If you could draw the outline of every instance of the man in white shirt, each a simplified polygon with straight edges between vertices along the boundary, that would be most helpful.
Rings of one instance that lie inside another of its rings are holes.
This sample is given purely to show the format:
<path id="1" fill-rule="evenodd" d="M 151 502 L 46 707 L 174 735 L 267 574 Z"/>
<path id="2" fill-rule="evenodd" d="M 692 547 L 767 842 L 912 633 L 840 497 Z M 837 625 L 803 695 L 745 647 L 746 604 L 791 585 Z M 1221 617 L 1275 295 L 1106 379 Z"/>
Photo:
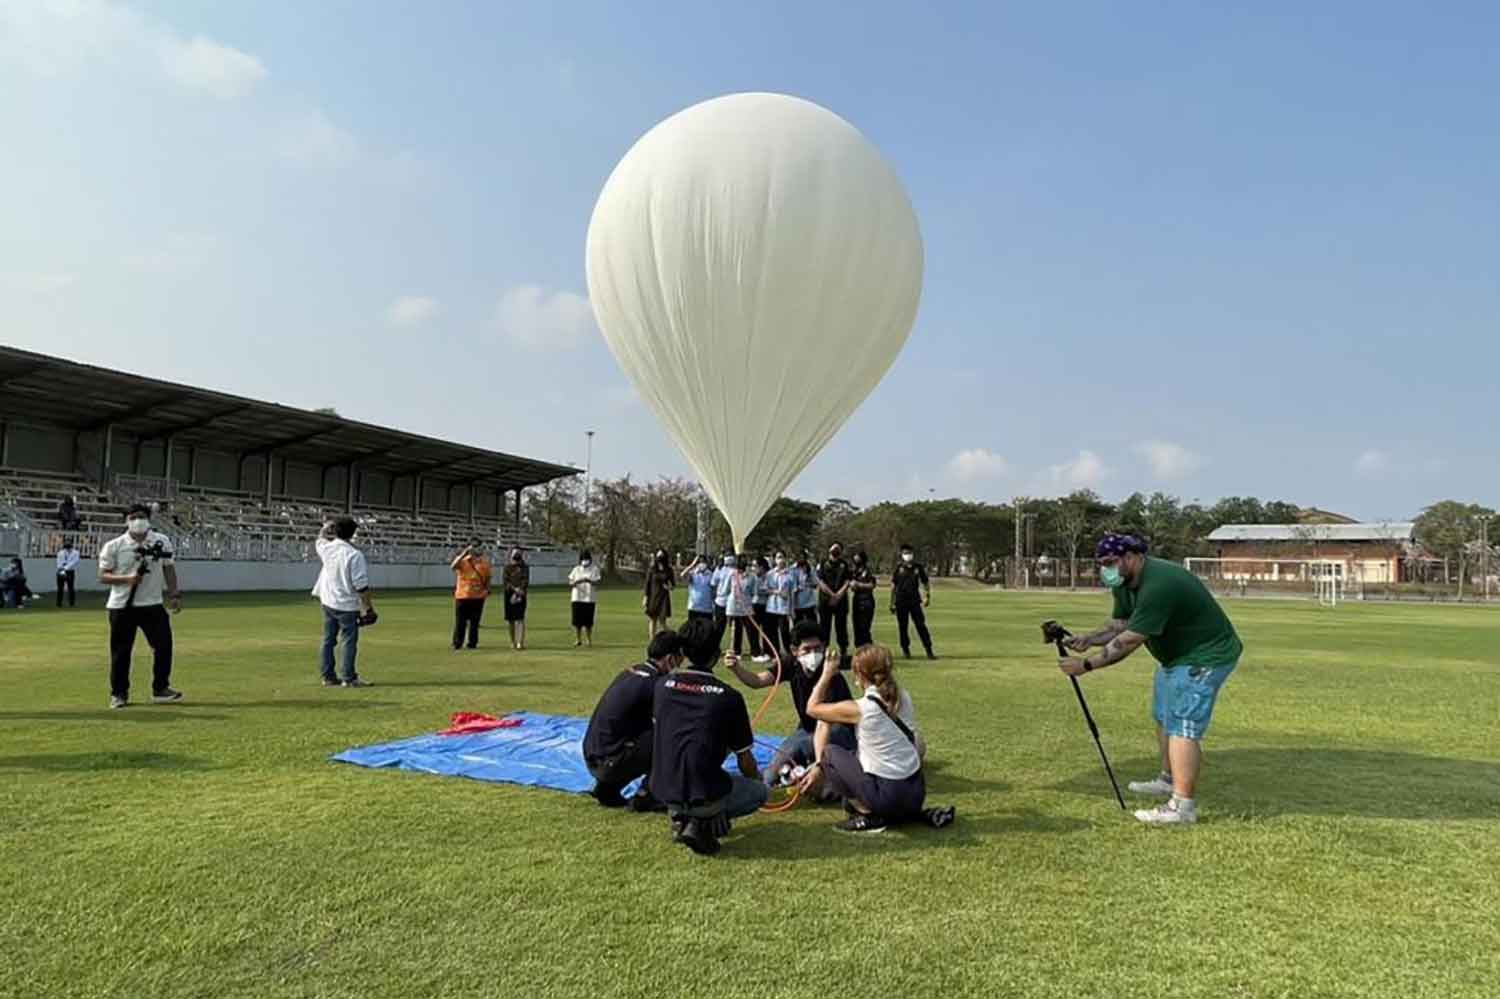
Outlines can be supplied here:
<path id="1" fill-rule="evenodd" d="M 164 601 L 175 611 L 180 610 L 180 596 L 171 543 L 165 535 L 152 530 L 147 506 L 135 503 L 126 513 L 127 532 L 105 543 L 98 557 L 98 581 L 111 587 L 106 606 L 110 624 L 111 686 L 110 707 L 114 710 L 128 705 L 132 654 L 137 628 L 142 632 L 153 651 L 153 702 L 168 703 L 180 700 L 183 695 L 169 686 L 173 651 L 172 631 Z"/>
<path id="2" fill-rule="evenodd" d="M 356 664 L 360 625 L 375 623 L 376 617 L 369 592 L 368 567 L 364 554 L 351 543 L 358 527 L 353 518 L 346 516 L 325 523 L 315 546 L 323 566 L 312 593 L 321 602 L 324 618 L 324 626 L 320 665 L 323 687 L 363 687 L 372 685 L 357 674 Z M 342 682 L 335 672 L 334 648 L 341 638 L 343 643 L 342 662 Z"/>
<path id="3" fill-rule="evenodd" d="M 64 591 L 66 589 L 69 608 L 76 605 L 76 571 L 80 561 L 79 553 L 74 546 L 71 538 L 65 538 L 61 547 L 56 556 L 56 603 L 59 608 L 63 607 Z"/>

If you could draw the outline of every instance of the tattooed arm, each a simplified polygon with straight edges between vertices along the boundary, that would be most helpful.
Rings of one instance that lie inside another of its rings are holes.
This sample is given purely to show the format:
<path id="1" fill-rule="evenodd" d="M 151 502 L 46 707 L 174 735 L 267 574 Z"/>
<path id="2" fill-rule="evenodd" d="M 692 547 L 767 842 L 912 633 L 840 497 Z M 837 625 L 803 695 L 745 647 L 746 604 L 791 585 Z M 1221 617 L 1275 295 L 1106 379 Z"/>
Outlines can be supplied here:
<path id="1" fill-rule="evenodd" d="M 1067 647 L 1075 651 L 1082 652 L 1094 647 L 1104 646 L 1111 640 L 1125 632 L 1127 625 L 1127 621 L 1123 619 L 1112 619 L 1097 630 L 1083 635 L 1075 635 L 1066 642 Z"/>
<path id="2" fill-rule="evenodd" d="M 1059 661 L 1059 667 L 1066 674 L 1076 676 L 1086 672 L 1103 668 L 1115 664 L 1128 657 L 1146 641 L 1146 636 L 1129 630 L 1125 630 L 1105 642 L 1103 652 L 1080 659 L 1076 658 L 1065 658 Z"/>

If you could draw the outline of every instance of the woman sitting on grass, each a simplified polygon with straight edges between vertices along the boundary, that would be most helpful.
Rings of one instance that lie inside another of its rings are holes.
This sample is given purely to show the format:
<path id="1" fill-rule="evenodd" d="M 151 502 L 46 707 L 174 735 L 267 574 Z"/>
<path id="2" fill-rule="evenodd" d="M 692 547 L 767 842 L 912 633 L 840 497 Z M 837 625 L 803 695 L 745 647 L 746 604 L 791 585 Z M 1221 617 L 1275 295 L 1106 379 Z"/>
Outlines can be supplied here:
<path id="1" fill-rule="evenodd" d="M 865 693 L 859 699 L 825 702 L 830 683 L 840 669 L 840 656 L 827 656 L 821 677 L 808 699 L 807 714 L 818 721 L 856 727 L 857 754 L 832 743 L 821 747 L 818 760 L 802 779 L 802 790 L 813 790 L 822 780 L 828 789 L 843 798 L 848 818 L 835 827 L 842 832 L 877 833 L 902 822 L 923 821 L 937 829 L 951 824 L 956 810 L 951 806 L 924 809 L 926 790 L 922 766 L 926 745 L 918 733 L 911 696 L 896 685 L 890 651 L 882 645 L 868 645 L 855 652 L 852 674 Z"/>

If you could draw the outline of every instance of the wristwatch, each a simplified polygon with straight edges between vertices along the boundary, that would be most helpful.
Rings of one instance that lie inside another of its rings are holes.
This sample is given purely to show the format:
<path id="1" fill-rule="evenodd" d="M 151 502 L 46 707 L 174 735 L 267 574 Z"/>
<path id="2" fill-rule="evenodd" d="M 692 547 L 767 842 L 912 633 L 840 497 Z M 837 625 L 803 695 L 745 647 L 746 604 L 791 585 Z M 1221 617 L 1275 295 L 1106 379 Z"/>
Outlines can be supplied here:
<path id="1" fill-rule="evenodd" d="M 1085 672 L 1092 671 L 1096 668 L 1087 657 L 1082 660 L 1083 668 Z"/>

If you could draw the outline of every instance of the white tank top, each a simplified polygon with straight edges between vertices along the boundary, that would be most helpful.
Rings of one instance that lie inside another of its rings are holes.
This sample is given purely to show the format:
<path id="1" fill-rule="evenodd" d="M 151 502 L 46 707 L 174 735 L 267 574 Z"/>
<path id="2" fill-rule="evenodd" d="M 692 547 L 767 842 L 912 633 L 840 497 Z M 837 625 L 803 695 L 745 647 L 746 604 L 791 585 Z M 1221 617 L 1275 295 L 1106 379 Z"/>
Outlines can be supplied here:
<path id="1" fill-rule="evenodd" d="M 898 780 L 912 776 L 920 769 L 921 761 L 917 748 L 879 704 L 875 691 L 871 690 L 857 701 L 861 712 L 861 717 L 857 727 L 858 755 L 861 767 L 865 772 L 885 779 Z M 914 734 L 918 733 L 912 701 L 904 688 L 900 693 L 900 706 L 895 712 Z"/>

